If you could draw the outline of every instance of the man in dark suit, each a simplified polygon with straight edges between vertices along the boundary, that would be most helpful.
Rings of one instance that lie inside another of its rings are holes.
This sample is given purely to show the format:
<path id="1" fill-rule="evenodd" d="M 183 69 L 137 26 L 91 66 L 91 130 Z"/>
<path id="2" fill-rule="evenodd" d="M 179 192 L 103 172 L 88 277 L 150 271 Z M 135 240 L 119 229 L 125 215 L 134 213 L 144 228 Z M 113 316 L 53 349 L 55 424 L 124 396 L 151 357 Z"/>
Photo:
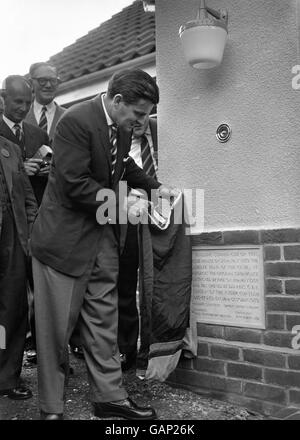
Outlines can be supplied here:
<path id="1" fill-rule="evenodd" d="M 137 354 L 137 345 L 139 333 L 139 314 L 138 314 L 136 293 L 137 289 L 139 259 L 138 240 L 138 226 L 128 223 L 126 239 L 124 248 L 120 258 L 118 289 L 119 298 L 118 305 L 119 316 L 118 331 L 118 343 L 121 356 L 121 362 L 122 370 L 125 371 L 135 366 Z M 133 130 L 131 146 L 129 155 L 135 160 L 136 164 L 152 177 L 157 179 L 157 124 L 155 118 L 146 118 L 145 123 Z M 133 189 L 130 194 L 135 194 Z"/>
<path id="2" fill-rule="evenodd" d="M 27 310 L 28 312 L 26 283 L 27 277 L 26 270 L 27 266 L 29 234 L 37 212 L 37 204 L 29 181 L 24 169 L 19 147 L 3 137 L 0 137 L 0 325 L 5 328 L 6 340 L 5 348 L 0 347 L 0 396 L 5 395 L 12 399 L 19 400 L 31 398 L 32 394 L 30 390 L 21 386 L 19 379 L 21 372 L 27 325 Z"/>
<path id="3" fill-rule="evenodd" d="M 4 80 L 3 87 L 1 94 L 4 100 L 5 106 L 3 117 L 0 123 L 0 135 L 6 138 L 19 146 L 23 157 L 25 170 L 29 178 L 33 188 L 34 193 L 39 205 L 43 196 L 44 190 L 47 182 L 49 167 L 40 168 L 44 161 L 39 158 L 34 158 L 34 156 L 42 145 L 49 145 L 49 139 L 47 133 L 38 127 L 32 125 L 24 121 L 32 102 L 32 92 L 31 87 L 27 80 L 23 77 L 18 75 L 11 75 Z"/>
<path id="4" fill-rule="evenodd" d="M 146 175 L 128 155 L 133 127 L 142 125 L 159 98 L 158 88 L 154 80 L 146 73 L 140 70 L 127 70 L 116 73 L 110 80 L 107 93 L 74 106 L 67 110 L 58 123 L 53 145 L 54 154 L 49 175 L 49 181 L 33 230 L 31 242 L 32 249 L 34 282 L 37 289 L 35 296 L 38 361 L 39 396 L 42 419 L 54 420 L 63 418 L 65 380 L 68 369 L 68 353 L 67 346 L 70 335 L 79 316 L 82 341 L 90 387 L 90 394 L 96 416 L 103 417 L 117 416 L 132 419 L 152 419 L 157 416 L 151 407 L 139 407 L 129 399 L 126 391 L 122 386 L 122 377 L 117 338 L 118 315 L 117 306 L 117 285 L 119 266 L 119 229 L 113 217 L 103 219 L 101 213 L 107 194 L 116 197 L 116 204 L 110 205 L 113 210 L 121 203 L 117 190 L 120 179 L 127 180 L 130 187 L 138 187 L 150 193 L 152 189 L 165 196 L 173 195 L 174 191 Z"/>
<path id="5" fill-rule="evenodd" d="M 64 112 L 64 108 L 60 106 L 54 101 L 60 81 L 55 67 L 48 63 L 42 62 L 31 64 L 29 72 L 30 78 L 34 93 L 34 100 L 28 113 L 25 120 L 33 125 L 38 126 L 47 132 L 52 143 L 54 136 L 56 126 L 58 121 Z"/>

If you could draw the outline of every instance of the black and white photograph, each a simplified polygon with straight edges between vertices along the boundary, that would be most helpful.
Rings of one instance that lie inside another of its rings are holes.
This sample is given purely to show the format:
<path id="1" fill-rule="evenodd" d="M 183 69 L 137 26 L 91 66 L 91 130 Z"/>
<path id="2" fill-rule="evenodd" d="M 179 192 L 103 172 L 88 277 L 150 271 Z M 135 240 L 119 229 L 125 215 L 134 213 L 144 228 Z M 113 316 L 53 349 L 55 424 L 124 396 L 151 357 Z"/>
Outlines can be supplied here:
<path id="1" fill-rule="evenodd" d="M 300 0 L 2 0 L 1 5 L 0 122 L 0 421 L 99 421 L 99 434 L 105 437 L 143 438 L 159 435 L 188 437 L 206 435 L 204 422 L 300 420 L 300 36 Z"/>

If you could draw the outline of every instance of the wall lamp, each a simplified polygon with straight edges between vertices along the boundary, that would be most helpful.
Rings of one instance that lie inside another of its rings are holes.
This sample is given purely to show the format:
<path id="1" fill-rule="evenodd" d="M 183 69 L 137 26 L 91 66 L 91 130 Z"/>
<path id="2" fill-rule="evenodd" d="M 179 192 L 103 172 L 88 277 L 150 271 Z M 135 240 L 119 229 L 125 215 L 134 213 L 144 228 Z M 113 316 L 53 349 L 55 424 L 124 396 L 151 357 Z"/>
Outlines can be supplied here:
<path id="1" fill-rule="evenodd" d="M 221 9 L 217 11 L 205 6 L 205 0 L 201 0 L 196 19 L 188 22 L 180 27 L 179 34 L 182 44 L 185 57 L 189 64 L 193 67 L 199 69 L 208 69 L 218 66 L 222 62 L 223 54 L 226 43 L 228 32 L 228 14 L 226 9 Z"/>

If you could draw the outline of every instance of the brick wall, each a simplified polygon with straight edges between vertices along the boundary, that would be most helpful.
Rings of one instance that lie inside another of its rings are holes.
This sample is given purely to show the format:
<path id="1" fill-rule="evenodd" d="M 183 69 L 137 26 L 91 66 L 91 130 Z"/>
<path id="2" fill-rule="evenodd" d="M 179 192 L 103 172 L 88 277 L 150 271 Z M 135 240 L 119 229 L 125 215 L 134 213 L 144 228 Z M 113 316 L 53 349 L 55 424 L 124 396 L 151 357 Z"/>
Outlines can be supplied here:
<path id="1" fill-rule="evenodd" d="M 300 325 L 300 229 L 281 229 L 279 230 L 261 230 L 212 232 L 193 237 L 193 245 L 219 246 L 226 245 L 263 245 L 264 255 L 266 328 L 262 330 L 197 323 L 198 353 L 195 359 L 181 360 L 176 371 L 170 375 L 169 382 L 179 384 L 200 392 L 206 392 L 216 397 L 243 405 L 255 411 L 274 416 L 287 409 L 297 411 L 300 407 L 300 337 L 298 342 L 296 333 L 292 333 L 293 326 Z"/>

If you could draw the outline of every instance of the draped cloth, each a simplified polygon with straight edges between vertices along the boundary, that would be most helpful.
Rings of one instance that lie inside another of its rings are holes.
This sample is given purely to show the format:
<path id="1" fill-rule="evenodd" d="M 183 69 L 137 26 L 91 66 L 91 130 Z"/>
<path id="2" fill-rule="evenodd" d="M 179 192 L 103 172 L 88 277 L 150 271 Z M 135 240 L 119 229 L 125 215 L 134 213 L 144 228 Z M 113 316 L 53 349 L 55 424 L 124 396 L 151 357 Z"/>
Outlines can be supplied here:
<path id="1" fill-rule="evenodd" d="M 140 347 L 137 359 L 137 375 L 150 379 L 156 379 L 163 382 L 176 367 L 181 355 L 185 354 L 189 357 L 194 357 L 196 353 L 195 339 L 191 338 L 189 325 L 192 276 L 192 257 L 191 238 L 186 233 L 186 226 L 182 220 L 181 224 L 176 224 L 180 215 L 184 220 L 183 211 L 183 204 L 181 198 L 180 207 L 172 211 L 169 227 L 164 231 L 151 224 L 141 224 L 139 230 L 140 271 L 139 276 L 139 296 L 141 325 L 140 338 Z"/>

